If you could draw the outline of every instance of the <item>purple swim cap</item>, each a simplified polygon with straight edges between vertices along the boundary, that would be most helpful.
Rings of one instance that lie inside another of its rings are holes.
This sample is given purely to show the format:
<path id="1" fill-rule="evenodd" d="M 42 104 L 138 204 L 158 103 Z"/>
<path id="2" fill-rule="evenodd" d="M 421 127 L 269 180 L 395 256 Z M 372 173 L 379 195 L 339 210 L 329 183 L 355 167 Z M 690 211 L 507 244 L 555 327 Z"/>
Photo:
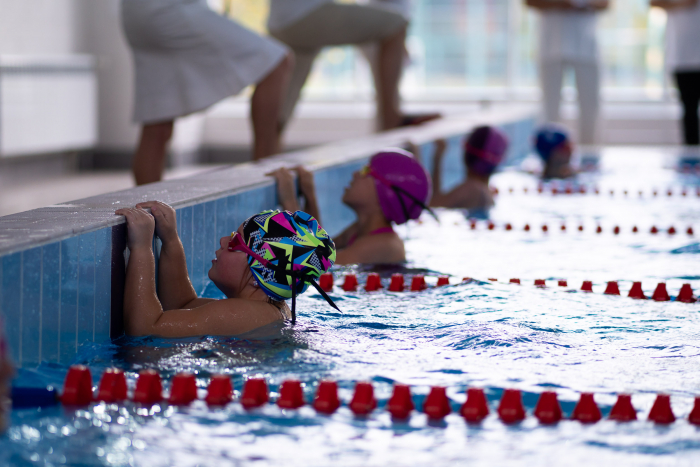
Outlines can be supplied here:
<path id="1" fill-rule="evenodd" d="M 482 126 L 474 129 L 466 141 L 464 146 L 465 162 L 470 172 L 483 176 L 487 176 L 491 175 L 502 161 L 508 148 L 509 142 L 508 138 L 502 131 L 497 128 L 489 126 Z"/>
<path id="2" fill-rule="evenodd" d="M 373 156 L 369 162 L 370 175 L 374 178 L 378 199 L 383 212 L 388 221 L 403 224 L 409 220 L 418 218 L 429 202 L 432 194 L 432 186 L 428 174 L 419 162 L 415 160 L 410 152 L 396 148 L 389 148 Z"/>

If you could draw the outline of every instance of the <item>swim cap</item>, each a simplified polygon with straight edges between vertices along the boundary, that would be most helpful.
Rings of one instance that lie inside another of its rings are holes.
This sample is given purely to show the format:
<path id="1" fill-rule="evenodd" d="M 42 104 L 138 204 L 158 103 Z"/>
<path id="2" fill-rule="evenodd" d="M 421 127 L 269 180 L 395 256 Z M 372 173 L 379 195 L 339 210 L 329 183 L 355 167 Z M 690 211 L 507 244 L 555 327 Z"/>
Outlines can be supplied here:
<path id="1" fill-rule="evenodd" d="M 375 185 L 380 206 L 387 220 L 399 224 L 403 224 L 409 220 L 418 218 L 423 210 L 426 209 L 432 194 L 431 182 L 428 174 L 419 162 L 415 160 L 410 152 L 396 148 L 389 148 L 373 156 L 369 164 L 370 174 L 375 180 Z"/>
<path id="2" fill-rule="evenodd" d="M 482 126 L 473 130 L 464 145 L 465 162 L 470 172 L 485 176 L 491 175 L 502 161 L 508 148 L 509 142 L 507 137 L 502 131 L 497 128 L 489 126 Z"/>
<path id="3" fill-rule="evenodd" d="M 564 128 L 558 125 L 551 124 L 541 127 L 537 132 L 535 138 L 535 146 L 537 153 L 546 163 L 555 149 L 569 140 L 568 134 Z"/>
<path id="4" fill-rule="evenodd" d="M 248 255 L 248 264 L 261 289 L 271 298 L 279 301 L 293 298 L 293 321 L 295 318 L 295 296 L 307 290 L 310 283 L 320 290 L 315 280 L 332 267 L 336 257 L 334 242 L 313 216 L 300 210 L 292 213 L 287 211 L 267 210 L 250 217 L 243 223 L 243 240 L 247 246 L 258 258 Z M 335 307 L 331 300 L 321 291 L 322 295 Z M 264 264 L 260 259 L 266 260 Z"/>

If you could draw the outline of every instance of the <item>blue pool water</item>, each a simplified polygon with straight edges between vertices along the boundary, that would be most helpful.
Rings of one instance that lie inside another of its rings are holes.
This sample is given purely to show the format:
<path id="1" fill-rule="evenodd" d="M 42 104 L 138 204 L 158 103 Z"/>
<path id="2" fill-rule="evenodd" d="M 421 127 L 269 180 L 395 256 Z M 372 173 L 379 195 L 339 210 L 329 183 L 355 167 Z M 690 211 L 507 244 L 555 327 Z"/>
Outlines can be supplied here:
<path id="1" fill-rule="evenodd" d="M 698 178 L 674 171 L 674 154 L 637 149 L 604 151 L 596 172 L 580 177 L 580 181 L 599 186 L 600 195 L 538 195 L 535 177 L 517 172 L 501 173 L 494 181 L 501 191 L 491 217 L 496 227 L 490 232 L 483 221 L 472 231 L 463 212 L 439 210 L 440 225 L 426 215 L 421 222 L 401 229 L 411 261 L 403 271 L 407 274 L 424 273 L 433 285 L 438 274 L 450 274 L 453 286 L 416 293 L 367 292 L 346 293 L 337 288 L 332 295 L 343 313 L 330 309 L 319 295 L 308 293 L 299 300 L 300 317 L 297 326 L 263 330 L 244 339 L 206 337 L 189 339 L 121 338 L 109 344 L 84 346 L 74 362 L 88 364 L 96 380 L 105 368 L 115 365 L 127 370 L 131 386 L 141 368 L 157 368 L 166 379 L 180 371 L 194 371 L 203 390 L 211 373 L 231 373 L 238 394 L 246 377 L 264 376 L 274 392 L 285 378 L 301 379 L 309 401 L 320 378 L 337 379 L 344 403 L 350 399 L 356 380 L 373 381 L 380 408 L 366 419 L 355 418 L 345 405 L 333 416 L 321 416 L 308 406 L 296 411 L 282 411 L 273 404 L 247 414 L 237 402 L 218 410 L 209 410 L 201 400 L 188 408 L 97 405 L 76 412 L 60 408 L 14 411 L 10 430 L 0 441 L 0 465 L 394 465 L 591 465 L 697 465 L 700 458 L 700 430 L 685 420 L 700 389 L 700 304 L 632 300 L 625 296 L 633 281 L 642 281 L 647 297 L 662 280 L 673 297 L 685 282 L 700 292 L 700 198 L 695 196 Z M 566 420 L 555 426 L 540 426 L 532 415 L 519 425 L 506 427 L 493 414 L 504 388 L 522 389 L 526 408 L 531 413 L 542 390 L 557 390 L 564 412 L 569 415 L 582 391 L 594 392 L 605 416 L 620 392 L 631 392 L 640 421 L 624 424 L 602 421 L 592 426 Z M 492 413 L 481 425 L 468 425 L 455 412 L 439 423 L 428 422 L 423 414 L 415 412 L 408 423 L 395 423 L 383 409 L 395 381 L 411 385 L 417 407 L 433 385 L 445 385 L 455 411 L 464 400 L 467 387 L 485 387 Z M 644 420 L 658 392 L 670 393 L 678 421 L 670 426 L 656 426 Z M 21 370 L 18 380 L 24 385 L 62 385 L 66 366 L 44 365 L 35 370 Z M 618 280 L 623 296 L 603 296 L 606 281 Z M 353 268 L 335 270 L 337 284 L 347 272 L 356 272 L 362 284 L 368 270 Z M 691 186 L 690 196 L 665 196 L 668 187 L 678 190 Z M 593 280 L 593 294 L 578 291 L 583 280 Z M 547 289 L 533 288 L 534 279 L 547 279 Z M 671 236 L 663 232 L 672 224 L 681 233 Z M 381 269 L 385 286 L 393 269 Z M 569 288 L 556 287 L 556 279 L 567 279 Z M 648 234 L 652 224 L 663 230 L 659 235 Z M 692 238 L 683 233 L 692 224 L 696 233 Z M 521 278 L 522 286 L 507 283 L 510 278 Z M 220 296 L 210 285 L 204 295 Z M 464 275 L 477 280 L 461 284 Z M 652 198 L 653 187 L 664 195 Z M 620 236 L 611 232 L 618 224 Z M 630 233 L 635 224 L 641 233 Z"/>

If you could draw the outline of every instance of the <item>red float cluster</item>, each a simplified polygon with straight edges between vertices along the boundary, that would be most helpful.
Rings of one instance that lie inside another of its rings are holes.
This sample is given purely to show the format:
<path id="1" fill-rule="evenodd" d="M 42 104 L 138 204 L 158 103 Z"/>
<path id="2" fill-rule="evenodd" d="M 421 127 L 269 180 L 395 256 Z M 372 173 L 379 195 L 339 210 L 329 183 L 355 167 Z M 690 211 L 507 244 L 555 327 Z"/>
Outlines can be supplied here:
<path id="1" fill-rule="evenodd" d="M 69 406 L 85 406 L 94 401 L 117 403 L 127 400 L 126 377 L 120 369 L 109 369 L 104 373 L 98 389 L 97 396 L 93 397 L 91 372 L 86 366 L 75 365 L 69 368 L 61 398 L 63 404 Z M 164 401 L 161 378 L 155 370 L 144 370 L 139 375 L 131 401 L 143 405 L 153 405 Z M 181 372 L 172 379 L 168 404 L 185 407 L 198 399 L 195 375 Z M 502 422 L 508 424 L 518 423 L 526 418 L 527 413 L 523 404 L 521 391 L 514 389 L 505 389 L 496 411 Z M 459 413 L 468 423 L 478 423 L 488 416 L 490 411 L 484 389 L 468 388 L 466 402 L 459 408 Z M 441 420 L 452 412 L 452 406 L 445 387 L 435 385 L 423 401 L 422 410 L 430 420 Z M 408 419 L 415 408 L 409 385 L 395 384 L 392 395 L 385 406 L 394 419 L 403 420 Z M 270 402 L 267 382 L 261 378 L 251 378 L 246 381 L 239 401 L 245 410 L 252 410 Z M 554 424 L 565 418 L 555 392 L 546 390 L 540 396 L 533 413 L 541 424 Z M 338 394 L 338 384 L 333 381 L 320 381 L 312 405 L 317 412 L 329 415 L 335 412 L 341 404 Z M 378 407 L 372 384 L 368 382 L 358 382 L 348 406 L 356 416 L 367 416 Z M 209 406 L 224 406 L 233 400 L 233 389 L 230 377 L 225 375 L 214 375 L 210 381 L 205 400 Z M 305 405 L 302 383 L 297 380 L 287 380 L 282 383 L 276 403 L 282 409 L 297 409 Z M 584 423 L 594 423 L 602 419 L 602 414 L 592 393 L 582 393 L 572 413 L 570 418 Z M 669 395 L 659 393 L 646 419 L 659 424 L 671 424 L 677 419 L 672 409 Z M 612 421 L 625 422 L 637 419 L 637 413 L 632 404 L 630 394 L 620 394 L 608 417 Z M 687 419 L 691 424 L 700 425 L 700 396 L 698 396 Z"/>
<path id="2" fill-rule="evenodd" d="M 686 303 L 695 303 L 697 299 L 690 284 L 684 283 L 674 301 Z M 404 275 L 398 274 L 392 274 L 388 290 L 392 292 L 402 292 L 406 290 Z M 370 292 L 383 288 L 380 276 L 376 273 L 369 273 L 364 290 Z M 656 287 L 650 298 L 655 301 L 670 301 L 671 299 L 667 291 L 665 283 L 661 282 Z M 342 289 L 347 292 L 354 292 L 358 290 L 359 284 L 356 274 L 347 274 L 344 279 Z M 410 291 L 421 291 L 428 288 L 424 275 L 414 275 L 411 280 Z M 637 299 L 647 299 L 642 289 L 641 282 L 634 282 L 626 296 Z M 333 276 L 330 272 L 321 276 L 320 285 L 324 291 L 329 292 L 333 291 Z M 610 295 L 622 295 L 617 281 L 609 281 L 603 294 Z M 584 292 L 593 292 L 593 281 L 583 281 L 580 290 Z M 435 287 L 445 286 L 450 284 L 449 276 L 439 276 Z M 546 288 L 546 281 L 542 279 L 534 279 L 534 285 L 539 288 Z M 556 284 L 560 287 L 568 287 L 568 281 L 559 279 Z M 521 284 L 521 280 L 517 278 L 511 278 L 508 283 Z M 463 282 L 472 281 L 470 277 L 464 277 Z M 498 281 L 494 278 L 489 278 L 489 281 Z"/>
<path id="3" fill-rule="evenodd" d="M 657 189 L 641 190 L 633 190 L 625 189 L 619 190 L 611 189 L 603 190 L 597 186 L 593 186 L 566 184 L 564 186 L 539 184 L 536 189 L 531 189 L 525 186 L 518 190 L 514 187 L 510 187 L 506 190 L 501 190 L 496 187 L 491 187 L 491 191 L 494 195 L 498 195 L 502 191 L 506 191 L 510 194 L 521 193 L 525 194 L 534 193 L 548 195 L 600 195 L 606 191 L 611 197 L 620 192 L 625 197 L 631 195 L 634 191 L 639 198 L 664 196 L 668 197 L 679 196 L 684 197 L 695 196 L 700 198 L 700 188 L 683 187 L 671 188 L 661 191 Z"/>
<path id="4" fill-rule="evenodd" d="M 675 227 L 671 225 L 664 231 L 671 236 L 678 234 L 679 232 Z M 656 226 L 652 225 L 648 230 L 649 234 L 656 235 L 663 231 Z M 490 231 L 497 230 L 497 225 L 492 221 L 488 221 L 485 228 Z M 618 235 L 622 232 L 622 228 L 616 224 L 611 230 L 614 235 Z M 688 226 L 684 231 L 687 236 L 694 236 L 694 230 L 692 226 Z M 508 231 L 515 230 L 512 224 L 508 222 L 503 224 L 503 230 Z M 478 222 L 472 219 L 469 224 L 471 230 L 478 230 Z M 547 224 L 543 224 L 539 227 L 543 233 L 547 233 L 551 230 Z M 601 234 L 605 231 L 601 225 L 597 225 L 594 231 L 598 234 Z M 521 230 L 528 232 L 532 230 L 532 228 L 529 223 L 526 223 Z M 562 232 L 567 232 L 568 230 L 566 224 L 562 223 L 558 229 Z M 640 232 L 640 229 L 635 225 L 630 230 L 630 232 L 635 234 Z M 577 231 L 582 232 L 586 229 L 580 223 L 577 227 Z"/>

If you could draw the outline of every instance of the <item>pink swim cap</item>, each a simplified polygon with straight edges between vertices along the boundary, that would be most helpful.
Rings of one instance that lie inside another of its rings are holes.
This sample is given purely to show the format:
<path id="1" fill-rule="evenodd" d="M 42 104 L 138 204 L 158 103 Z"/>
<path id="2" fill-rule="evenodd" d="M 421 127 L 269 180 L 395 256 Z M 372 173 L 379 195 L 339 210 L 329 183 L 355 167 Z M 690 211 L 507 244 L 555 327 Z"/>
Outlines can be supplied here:
<path id="1" fill-rule="evenodd" d="M 464 148 L 465 162 L 469 170 L 474 173 L 484 176 L 490 176 L 502 161 L 508 148 L 509 142 L 505 134 L 497 128 L 490 126 L 482 126 L 473 130 L 466 142 Z"/>
<path id="2" fill-rule="evenodd" d="M 429 202 L 432 194 L 431 182 L 428 174 L 419 162 L 415 160 L 410 152 L 396 148 L 389 148 L 373 156 L 369 162 L 370 175 L 374 177 L 378 199 L 383 212 L 388 221 L 403 224 L 409 220 L 418 218 Z"/>

